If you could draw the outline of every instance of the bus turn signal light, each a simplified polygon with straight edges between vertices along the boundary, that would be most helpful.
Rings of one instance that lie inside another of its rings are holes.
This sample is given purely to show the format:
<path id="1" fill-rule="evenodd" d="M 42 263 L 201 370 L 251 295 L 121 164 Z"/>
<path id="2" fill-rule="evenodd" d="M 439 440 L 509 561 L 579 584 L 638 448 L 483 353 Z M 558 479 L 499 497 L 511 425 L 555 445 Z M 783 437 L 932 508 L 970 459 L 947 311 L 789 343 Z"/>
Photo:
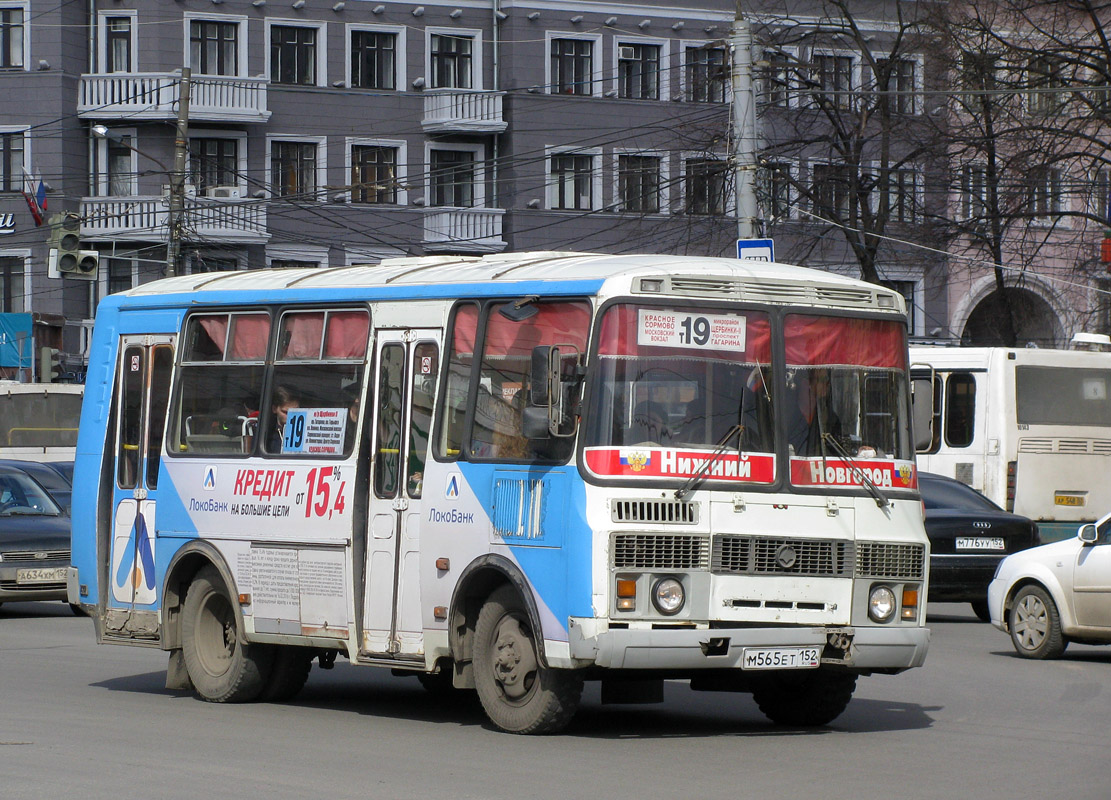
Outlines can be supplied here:
<path id="1" fill-rule="evenodd" d="M 617 579 L 617 610 L 630 611 L 635 610 L 636 604 L 636 590 L 637 582 L 633 579 Z"/>
<path id="2" fill-rule="evenodd" d="M 917 618 L 918 604 L 918 588 L 904 588 L 902 594 L 902 605 L 901 618 L 905 620 L 912 620 Z"/>

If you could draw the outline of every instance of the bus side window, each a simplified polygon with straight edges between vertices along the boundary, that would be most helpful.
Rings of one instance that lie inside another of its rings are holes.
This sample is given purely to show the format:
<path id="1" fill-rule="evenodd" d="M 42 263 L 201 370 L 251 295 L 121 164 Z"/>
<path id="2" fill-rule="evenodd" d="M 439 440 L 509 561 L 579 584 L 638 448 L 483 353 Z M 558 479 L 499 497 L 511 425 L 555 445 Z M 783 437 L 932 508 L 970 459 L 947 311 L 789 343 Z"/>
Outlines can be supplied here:
<path id="1" fill-rule="evenodd" d="M 945 413 L 945 443 L 951 447 L 967 447 L 973 442 L 975 427 L 975 396 L 976 388 L 975 377 L 968 373 L 952 373 L 948 378 L 946 384 Z"/>

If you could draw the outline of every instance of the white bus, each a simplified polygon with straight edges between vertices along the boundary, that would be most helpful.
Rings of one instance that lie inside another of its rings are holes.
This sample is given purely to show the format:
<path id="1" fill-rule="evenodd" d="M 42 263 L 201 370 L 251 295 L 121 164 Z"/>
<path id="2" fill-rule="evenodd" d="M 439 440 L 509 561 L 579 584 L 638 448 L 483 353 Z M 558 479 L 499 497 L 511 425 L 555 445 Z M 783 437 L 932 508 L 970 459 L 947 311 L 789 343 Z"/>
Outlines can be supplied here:
<path id="1" fill-rule="evenodd" d="M 660 701 L 666 679 L 688 679 L 694 689 L 752 693 L 768 718 L 789 725 L 825 725 L 847 707 L 859 676 L 897 673 L 923 664 L 930 634 L 924 625 L 929 553 L 915 469 L 903 299 L 890 289 L 796 267 L 727 259 L 674 256 L 522 253 L 493 256 L 396 259 L 375 266 L 182 275 L 106 297 L 97 311 L 76 460 L 70 597 L 92 616 L 99 642 L 164 648 L 169 654 L 168 684 L 214 702 L 288 699 L 303 686 L 313 660 L 392 668 L 442 690 L 475 690 L 493 724 L 515 733 L 551 732 L 569 723 L 585 680 L 601 680 L 603 702 Z"/>
<path id="2" fill-rule="evenodd" d="M 928 399 L 932 405 L 931 442 L 917 451 L 920 470 L 951 476 L 975 488 L 1002 507 L 1036 520 L 1044 542 L 1074 536 L 1080 524 L 1096 520 L 1111 509 L 1111 352 L 1030 348 L 911 346 L 910 351 L 916 406 Z"/>
<path id="3" fill-rule="evenodd" d="M 74 459 L 84 386 L 77 384 L 47 383 L 23 383 L 12 381 L 0 381 L 0 458 L 41 461 L 68 461 Z"/>

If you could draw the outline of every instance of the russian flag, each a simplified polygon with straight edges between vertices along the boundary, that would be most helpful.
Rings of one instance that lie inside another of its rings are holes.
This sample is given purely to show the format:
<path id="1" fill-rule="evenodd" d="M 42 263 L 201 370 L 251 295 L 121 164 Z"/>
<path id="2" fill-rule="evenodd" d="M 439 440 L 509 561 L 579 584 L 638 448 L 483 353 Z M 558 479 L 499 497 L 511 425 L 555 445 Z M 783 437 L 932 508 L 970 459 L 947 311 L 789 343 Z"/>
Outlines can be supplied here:
<path id="1" fill-rule="evenodd" d="M 24 169 L 25 174 L 23 193 L 35 222 L 37 226 L 42 226 L 44 219 L 44 213 L 47 209 L 46 186 L 40 177 L 36 188 L 33 179 Z"/>

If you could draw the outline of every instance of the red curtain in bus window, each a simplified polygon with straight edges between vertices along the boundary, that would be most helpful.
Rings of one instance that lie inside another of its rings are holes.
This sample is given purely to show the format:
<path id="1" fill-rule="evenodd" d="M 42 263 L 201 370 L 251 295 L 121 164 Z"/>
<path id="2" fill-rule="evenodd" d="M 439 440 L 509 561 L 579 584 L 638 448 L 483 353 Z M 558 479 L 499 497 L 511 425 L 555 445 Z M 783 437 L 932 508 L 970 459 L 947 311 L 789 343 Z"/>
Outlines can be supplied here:
<path id="1" fill-rule="evenodd" d="M 490 311 L 486 332 L 484 355 L 493 357 L 504 356 L 529 357 L 535 346 L 569 344 L 578 348 L 580 353 L 585 351 L 590 321 L 590 308 L 588 304 L 580 302 L 537 303 L 538 313 L 524 321 L 512 321 L 499 314 L 496 307 Z"/>
<path id="2" fill-rule="evenodd" d="M 607 311 L 602 321 L 599 343 L 599 355 L 653 357 L 690 358 L 694 352 L 691 348 L 648 345 L 638 344 L 638 325 L 640 306 L 621 305 L 612 307 Z M 735 351 L 727 351 L 699 348 L 697 352 L 703 355 L 737 361 L 770 363 L 770 322 L 766 313 L 745 310 L 729 313 L 724 311 L 706 312 L 729 316 L 745 317 L 745 350 L 743 355 Z M 688 309 L 644 309 L 683 314 L 696 313 Z"/>
<path id="3" fill-rule="evenodd" d="M 278 360 L 304 359 L 320 359 L 324 322 L 324 311 L 316 312 L 285 314 L 282 319 L 282 335 L 278 350 Z"/>
<path id="4" fill-rule="evenodd" d="M 228 315 L 222 314 L 220 315 L 202 316 L 194 317 L 194 323 L 200 326 L 215 347 L 218 357 L 222 360 L 226 343 L 228 324 Z M 210 360 L 211 352 L 199 342 L 193 342 L 193 352 L 189 354 L 189 360 Z"/>
<path id="5" fill-rule="evenodd" d="M 369 327 L 369 315 L 364 311 L 339 311 L 329 313 L 324 344 L 324 357 L 330 359 L 361 359 L 365 357 Z"/>
<path id="6" fill-rule="evenodd" d="M 230 360 L 243 360 L 260 361 L 265 360 L 266 349 L 269 337 L 270 319 L 268 315 L 262 314 L 237 314 L 232 317 L 233 328 Z"/>
<path id="7" fill-rule="evenodd" d="M 857 319 L 800 315 L 789 315 L 785 322 L 786 361 L 789 366 L 842 365 L 902 369 L 906 366 L 905 326 L 901 322 L 875 319 Z"/>
<path id="8" fill-rule="evenodd" d="M 453 353 L 460 354 L 473 355 L 478 317 L 478 307 L 472 304 L 459 308 L 454 318 L 453 333 Z"/>

